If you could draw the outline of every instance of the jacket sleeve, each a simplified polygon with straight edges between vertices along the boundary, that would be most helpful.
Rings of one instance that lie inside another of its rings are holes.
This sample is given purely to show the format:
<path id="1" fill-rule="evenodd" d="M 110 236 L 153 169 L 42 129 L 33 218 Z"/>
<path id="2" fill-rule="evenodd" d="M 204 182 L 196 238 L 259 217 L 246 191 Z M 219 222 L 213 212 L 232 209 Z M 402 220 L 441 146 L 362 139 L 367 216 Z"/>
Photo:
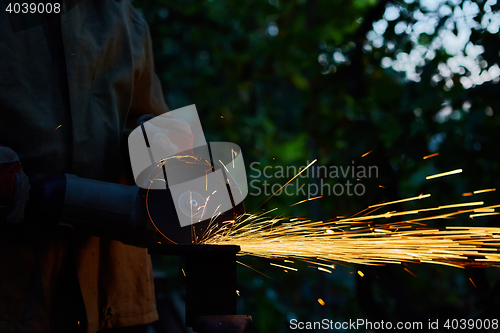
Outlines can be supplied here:
<path id="1" fill-rule="evenodd" d="M 132 51 L 136 56 L 137 65 L 134 72 L 134 84 L 130 108 L 126 128 L 134 128 L 136 122 L 139 117 L 145 114 L 152 114 L 156 116 L 169 111 L 165 102 L 160 82 L 155 72 L 151 37 L 147 23 L 146 23 L 129 2 L 130 10 L 130 15 L 133 27 L 131 31 L 132 44 L 137 49 Z"/>

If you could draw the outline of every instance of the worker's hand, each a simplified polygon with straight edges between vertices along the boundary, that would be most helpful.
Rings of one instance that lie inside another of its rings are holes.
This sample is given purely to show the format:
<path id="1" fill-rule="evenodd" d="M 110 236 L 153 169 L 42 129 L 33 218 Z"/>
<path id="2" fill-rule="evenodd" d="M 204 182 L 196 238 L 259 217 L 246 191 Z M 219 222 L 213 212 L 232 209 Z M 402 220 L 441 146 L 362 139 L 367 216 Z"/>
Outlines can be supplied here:
<path id="1" fill-rule="evenodd" d="M 29 194 L 29 184 L 27 176 L 24 174 L 23 169 L 18 156 L 12 149 L 0 145 L 0 223 L 6 223 L 13 224 L 21 222 L 24 217 L 24 212 Z"/>
<path id="2" fill-rule="evenodd" d="M 148 122 L 143 123 L 150 145 L 154 160 L 159 161 L 173 155 L 185 152 L 191 154 L 192 154 L 193 138 L 189 124 L 184 120 L 168 116 L 168 114 L 156 117 Z"/>

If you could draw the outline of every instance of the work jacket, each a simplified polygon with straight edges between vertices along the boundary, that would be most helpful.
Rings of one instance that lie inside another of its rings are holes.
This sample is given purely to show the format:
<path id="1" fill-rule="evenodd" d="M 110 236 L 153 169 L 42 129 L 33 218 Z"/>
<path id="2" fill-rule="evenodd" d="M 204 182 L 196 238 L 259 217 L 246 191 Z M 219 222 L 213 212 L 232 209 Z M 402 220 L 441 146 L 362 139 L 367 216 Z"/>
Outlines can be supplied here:
<path id="1" fill-rule="evenodd" d="M 120 183 L 125 163 L 119 149 L 126 124 L 134 124 L 139 115 L 150 114 L 158 115 L 168 110 L 154 69 L 149 31 L 146 23 L 127 0 L 85 0 L 63 5 L 63 13 L 55 19 L 21 27 L 13 25 L 3 6 L 0 12 L 0 143 L 11 148 L 18 153 L 25 172 L 32 183 L 52 174 L 70 173 L 81 177 Z M 110 239 L 89 235 L 60 227 L 46 232 L 7 234 L 0 231 L 0 332 L 50 332 L 95 331 L 103 328 L 120 327 L 149 323 L 157 319 L 151 263 L 146 249 L 132 247 Z"/>

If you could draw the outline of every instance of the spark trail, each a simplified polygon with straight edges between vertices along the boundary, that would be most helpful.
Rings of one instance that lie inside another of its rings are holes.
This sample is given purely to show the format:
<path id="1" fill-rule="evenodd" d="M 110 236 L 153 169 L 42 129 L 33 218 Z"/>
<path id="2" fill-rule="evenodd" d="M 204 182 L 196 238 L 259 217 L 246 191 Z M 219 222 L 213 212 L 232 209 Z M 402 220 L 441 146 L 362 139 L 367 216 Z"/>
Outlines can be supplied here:
<path id="1" fill-rule="evenodd" d="M 377 265 L 414 262 L 440 264 L 463 268 L 467 266 L 500 266 L 500 228 L 484 227 L 457 227 L 449 226 L 444 229 L 433 229 L 425 227 L 424 221 L 450 218 L 465 214 L 474 217 L 492 213 L 499 205 L 447 212 L 437 215 L 418 217 L 424 212 L 483 205 L 483 202 L 469 202 L 402 212 L 392 211 L 386 213 L 336 219 L 332 221 L 317 221 L 290 219 L 282 217 L 269 217 L 269 213 L 260 215 L 246 214 L 204 238 L 200 241 L 205 244 L 238 244 L 241 248 L 241 254 L 274 259 L 300 260 L 315 264 L 319 267 L 333 268 L 338 263 Z M 386 219 L 394 217 L 405 217 L 409 215 L 415 218 L 396 222 L 384 223 Z M 490 212 L 481 214 L 472 214 L 475 212 Z M 411 199 L 422 199 L 421 195 Z"/>

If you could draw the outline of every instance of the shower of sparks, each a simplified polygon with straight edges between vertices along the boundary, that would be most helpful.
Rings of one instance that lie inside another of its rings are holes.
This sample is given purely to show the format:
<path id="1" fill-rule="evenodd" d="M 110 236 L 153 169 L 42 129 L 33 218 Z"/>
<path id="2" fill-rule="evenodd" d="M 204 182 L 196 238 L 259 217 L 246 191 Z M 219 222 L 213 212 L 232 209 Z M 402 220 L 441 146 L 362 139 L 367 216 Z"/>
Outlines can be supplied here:
<path id="1" fill-rule="evenodd" d="M 304 261 L 318 266 L 320 271 L 329 271 L 334 268 L 333 263 L 363 264 L 369 265 L 400 264 L 406 262 L 439 264 L 462 268 L 466 266 L 500 266 L 500 228 L 490 227 L 447 227 L 443 230 L 426 228 L 422 221 L 452 218 L 464 214 L 499 214 L 493 211 L 498 205 L 479 208 L 463 209 L 430 216 L 414 216 L 423 212 L 478 205 L 484 202 L 470 202 L 406 211 L 389 211 L 385 213 L 335 219 L 330 221 L 315 221 L 304 219 L 290 219 L 283 217 L 270 217 L 265 214 L 256 215 L 246 214 L 225 225 L 215 233 L 203 238 L 201 242 L 205 244 L 238 244 L 241 248 L 240 255 L 248 255 L 276 260 L 280 259 L 289 262 L 296 260 Z M 297 268 L 271 263 L 271 265 L 296 272 Z M 386 223 L 388 217 L 402 217 L 401 221 Z M 405 219 L 411 215 L 413 219 Z"/>
<path id="2" fill-rule="evenodd" d="M 424 160 L 429 158 L 434 157 L 439 155 L 439 153 L 433 153 L 435 154 L 431 154 L 423 157 Z"/>
<path id="3" fill-rule="evenodd" d="M 464 170 L 460 169 L 456 169 L 458 170 L 454 170 L 447 172 L 442 173 L 429 176 L 426 177 L 427 180 L 432 179 L 449 175 L 457 174 L 462 172 Z"/>
<path id="4" fill-rule="evenodd" d="M 305 218 L 288 218 L 281 216 L 273 217 L 269 216 L 276 208 L 265 213 L 253 214 L 245 214 L 225 224 L 215 232 L 208 233 L 201 238 L 201 244 L 216 244 L 221 245 L 236 244 L 241 247 L 240 255 L 248 255 L 291 263 L 297 260 L 316 265 L 310 266 L 324 272 L 331 273 L 335 263 L 372 265 L 399 264 L 407 262 L 438 264 L 461 268 L 468 266 L 493 266 L 500 267 L 500 228 L 490 227 L 451 227 L 430 229 L 423 222 L 441 219 L 448 219 L 467 214 L 472 218 L 500 214 L 494 210 L 500 206 L 474 207 L 484 205 L 484 201 L 466 202 L 403 211 L 391 210 L 373 213 L 392 204 L 418 200 L 430 197 L 430 194 L 420 194 L 419 196 L 373 205 L 351 216 L 339 216 L 335 219 L 324 221 L 315 221 Z M 298 270 L 293 267 L 270 263 L 270 265 L 282 268 L 285 272 Z M 359 276 L 365 276 L 362 272 L 358 271 Z M 452 171 L 441 175 L 457 173 Z M 415 275 L 405 268 L 410 274 Z"/>
<path id="5" fill-rule="evenodd" d="M 428 228 L 425 223 L 429 221 L 467 216 L 474 218 L 500 214 L 496 210 L 500 205 L 477 207 L 485 205 L 483 201 L 454 203 L 440 206 L 398 211 L 387 207 L 392 204 L 408 202 L 428 198 L 431 194 L 422 194 L 409 198 L 373 205 L 355 214 L 322 221 L 315 221 L 301 217 L 270 216 L 277 208 L 253 214 L 245 214 L 208 228 L 200 238 L 196 238 L 196 244 L 239 245 L 241 249 L 239 255 L 247 255 L 264 258 L 290 265 L 269 264 L 288 271 L 299 271 L 294 267 L 297 260 L 312 264 L 315 269 L 330 274 L 337 264 L 354 264 L 377 265 L 411 263 L 430 263 L 462 268 L 469 266 L 491 266 L 500 267 L 500 227 L 465 226 L 448 226 L 444 228 Z M 268 198 L 266 202 L 313 164 L 314 160 Z M 463 172 L 459 169 L 426 177 L 430 179 Z M 475 190 L 473 194 L 494 191 L 495 189 Z M 297 202 L 296 204 L 320 198 L 316 197 Z M 210 220 L 211 226 L 221 211 Z M 242 265 L 254 270 L 251 266 L 238 262 Z M 356 271 L 361 277 L 365 275 L 360 271 Z"/>

